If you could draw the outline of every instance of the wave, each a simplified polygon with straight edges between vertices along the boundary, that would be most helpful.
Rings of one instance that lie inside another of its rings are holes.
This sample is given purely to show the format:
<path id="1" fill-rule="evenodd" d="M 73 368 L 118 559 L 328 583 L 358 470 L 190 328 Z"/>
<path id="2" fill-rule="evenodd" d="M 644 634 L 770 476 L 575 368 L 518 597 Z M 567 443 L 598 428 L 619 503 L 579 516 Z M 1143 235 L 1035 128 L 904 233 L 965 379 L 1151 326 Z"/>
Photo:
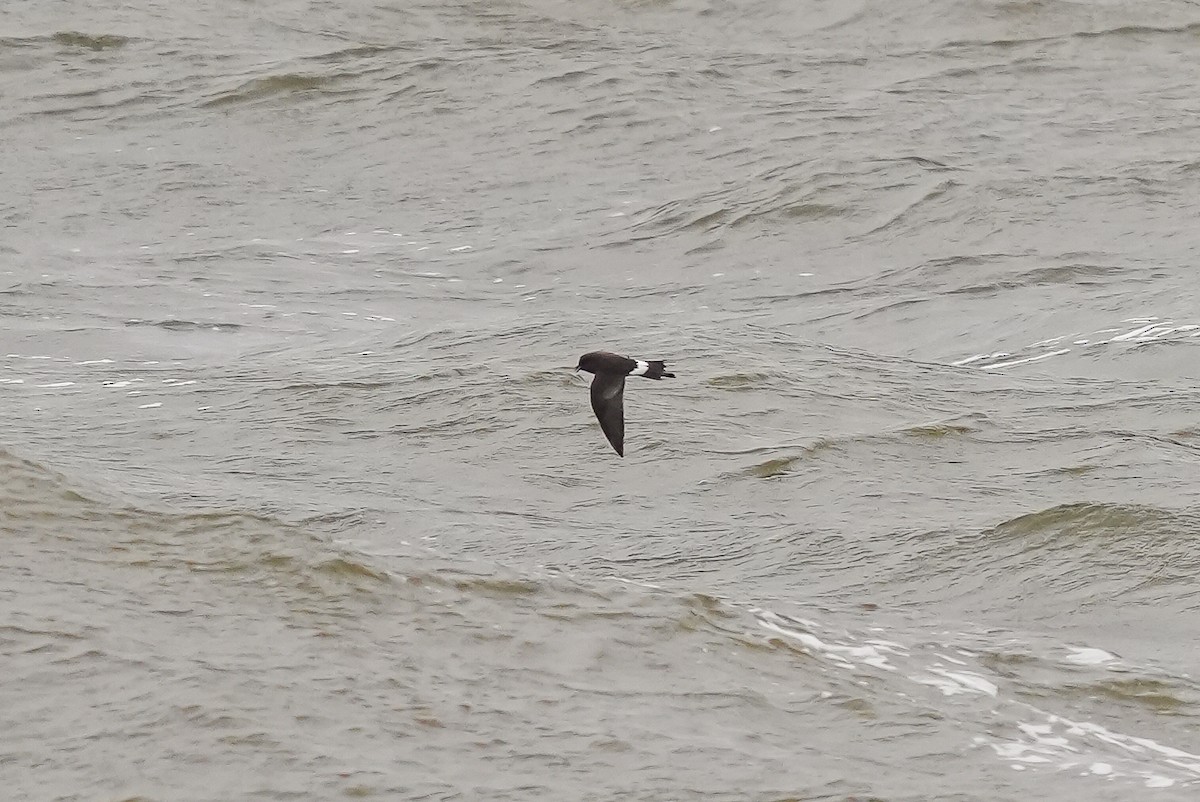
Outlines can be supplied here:
<path id="1" fill-rule="evenodd" d="M 1153 345 L 1194 344 L 1200 343 L 1200 323 L 1180 322 L 1170 318 L 1150 316 L 1126 318 L 1119 325 L 1092 331 L 1077 331 L 1044 339 L 1010 351 L 981 352 L 955 360 L 951 364 L 958 366 L 970 366 L 985 370 L 998 370 L 1036 363 L 1073 353 L 1094 356 L 1107 352 L 1121 354 L 1129 350 Z"/>
<path id="2" fill-rule="evenodd" d="M 34 461 L 0 450 L 0 504 L 5 510 L 10 547 L 19 538 L 25 547 L 60 563 L 81 562 L 117 571 L 182 576 L 205 574 L 221 575 L 219 582 L 245 588 L 275 588 L 283 598 L 307 600 L 330 611 L 339 609 L 346 596 L 378 593 L 390 580 L 386 571 L 364 560 L 361 554 L 339 548 L 301 526 L 258 513 L 218 510 L 192 512 L 156 507 L 126 499 L 112 490 L 79 482 Z M 42 563 L 41 569 L 49 569 L 54 563 Z"/>

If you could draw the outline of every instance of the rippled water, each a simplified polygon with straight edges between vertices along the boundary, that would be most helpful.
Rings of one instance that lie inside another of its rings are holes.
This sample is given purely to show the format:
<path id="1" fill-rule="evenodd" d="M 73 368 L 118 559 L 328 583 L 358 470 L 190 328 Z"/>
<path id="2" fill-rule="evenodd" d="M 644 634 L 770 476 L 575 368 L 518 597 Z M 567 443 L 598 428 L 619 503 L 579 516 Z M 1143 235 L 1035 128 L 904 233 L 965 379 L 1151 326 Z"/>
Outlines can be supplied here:
<path id="1" fill-rule="evenodd" d="M 0 391 L 9 419 L 0 442 L 0 649 L 9 679 L 0 689 L 0 771 L 12 800 L 322 799 L 855 800 L 1193 799 L 1199 790 L 1200 485 L 1200 281 L 1197 7 L 1194 3 L 616 3 L 386 4 L 350 3 L 24 5 L 0 11 L 1 154 Z M 668 361 L 674 382 L 629 381 L 625 460 L 605 444 L 573 365 L 595 347 Z"/>

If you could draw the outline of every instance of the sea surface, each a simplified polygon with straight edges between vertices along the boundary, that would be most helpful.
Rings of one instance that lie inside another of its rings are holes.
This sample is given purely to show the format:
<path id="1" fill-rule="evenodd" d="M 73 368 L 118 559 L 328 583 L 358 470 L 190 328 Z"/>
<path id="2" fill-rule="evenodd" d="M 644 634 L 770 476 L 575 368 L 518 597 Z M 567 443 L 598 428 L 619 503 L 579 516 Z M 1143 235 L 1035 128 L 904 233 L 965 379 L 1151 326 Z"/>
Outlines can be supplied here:
<path id="1" fill-rule="evenodd" d="M 341 799 L 638 802 L 1192 801 L 1200 794 L 1200 4 L 1183 0 L 857 0 L 131 1 L 54 0 L 0 8 L 0 711 L 0 796 L 7 802 L 207 802 Z M 593 417 L 577 356 L 599 347 L 667 363 L 678 379 L 628 382 L 626 458 L 613 454 Z"/>

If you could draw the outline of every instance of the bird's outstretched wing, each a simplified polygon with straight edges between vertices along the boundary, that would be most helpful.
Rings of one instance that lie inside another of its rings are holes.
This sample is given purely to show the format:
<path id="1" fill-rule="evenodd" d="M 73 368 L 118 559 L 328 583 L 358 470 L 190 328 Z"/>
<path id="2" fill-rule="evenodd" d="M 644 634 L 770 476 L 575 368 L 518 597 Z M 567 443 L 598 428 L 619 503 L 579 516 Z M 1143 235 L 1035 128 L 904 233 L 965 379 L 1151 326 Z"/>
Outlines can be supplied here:
<path id="1" fill-rule="evenodd" d="M 608 373 L 596 373 L 591 385 L 590 394 L 592 407 L 608 440 L 618 455 L 623 457 L 624 424 L 623 407 L 623 392 L 625 384 L 624 374 Z"/>

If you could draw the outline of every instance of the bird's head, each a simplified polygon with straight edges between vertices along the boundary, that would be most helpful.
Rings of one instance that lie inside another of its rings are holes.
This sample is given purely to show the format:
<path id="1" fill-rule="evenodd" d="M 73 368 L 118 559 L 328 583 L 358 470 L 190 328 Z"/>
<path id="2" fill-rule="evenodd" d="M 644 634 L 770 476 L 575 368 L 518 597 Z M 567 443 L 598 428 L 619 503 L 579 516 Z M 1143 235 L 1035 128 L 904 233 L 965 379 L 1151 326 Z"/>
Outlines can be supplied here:
<path id="1" fill-rule="evenodd" d="M 599 356 L 596 352 L 589 352 L 580 357 L 578 364 L 575 370 L 576 372 L 583 371 L 595 374 L 598 368 Z"/>

